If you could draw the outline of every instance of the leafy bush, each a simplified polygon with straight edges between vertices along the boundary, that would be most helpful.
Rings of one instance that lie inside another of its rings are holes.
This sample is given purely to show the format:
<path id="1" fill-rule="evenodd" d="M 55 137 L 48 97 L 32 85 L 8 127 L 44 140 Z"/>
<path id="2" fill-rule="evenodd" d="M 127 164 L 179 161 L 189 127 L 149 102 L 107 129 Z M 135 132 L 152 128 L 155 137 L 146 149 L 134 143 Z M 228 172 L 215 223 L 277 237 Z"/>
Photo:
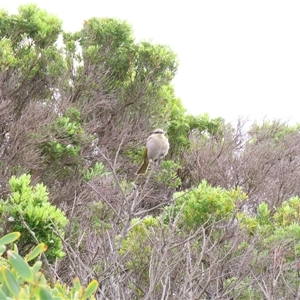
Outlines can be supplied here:
<path id="1" fill-rule="evenodd" d="M 96 280 L 91 281 L 85 291 L 76 277 L 73 281 L 73 288 L 71 288 L 58 282 L 52 287 L 40 270 L 42 266 L 41 261 L 37 261 L 31 267 L 28 263 L 47 250 L 47 246 L 43 243 L 39 244 L 33 249 L 23 258 L 19 255 L 17 246 L 15 244 L 12 250 L 7 250 L 5 245 L 12 243 L 20 237 L 20 232 L 12 232 L 0 238 L 0 299 L 45 299 L 49 300 L 54 299 L 95 299 L 94 295 L 98 287 L 98 284 Z M 7 254 L 7 259 L 3 258 L 2 255 L 6 252 Z"/>
<path id="2" fill-rule="evenodd" d="M 299 217 L 300 199 L 297 197 L 292 197 L 287 201 L 283 202 L 282 205 L 276 208 L 272 215 L 267 203 L 262 202 L 258 207 L 256 215 L 251 216 L 246 212 L 240 212 L 237 216 L 241 226 L 246 229 L 246 230 L 250 236 L 254 236 L 257 242 L 256 248 L 261 250 L 256 254 L 261 256 L 261 259 L 257 259 L 260 263 L 255 267 L 264 269 L 271 265 L 279 268 L 278 270 L 284 274 L 285 281 L 287 281 L 293 288 L 298 286 L 298 274 L 292 270 L 290 266 L 293 266 L 294 270 L 300 271 L 298 263 L 300 252 L 300 234 Z M 264 260 L 264 264 L 260 262 Z"/>
<path id="3" fill-rule="evenodd" d="M 295 223 L 299 224 L 300 220 L 300 199 L 297 197 L 293 197 L 288 200 L 289 201 L 284 201 L 281 206 L 277 209 L 274 215 L 274 219 L 277 225 L 280 226 L 288 226 L 294 223 Z"/>
<path id="4" fill-rule="evenodd" d="M 168 187 L 178 188 L 179 187 L 181 183 L 181 179 L 180 179 L 177 174 L 177 170 L 181 167 L 180 166 L 171 160 L 166 160 L 161 162 L 161 172 L 156 173 L 155 176 L 155 181 L 159 183 L 161 182 L 165 184 Z"/>
<path id="5" fill-rule="evenodd" d="M 49 260 L 52 261 L 56 258 L 60 258 L 64 256 L 61 240 L 59 236 L 64 237 L 64 232 L 63 230 L 68 221 L 63 212 L 53 205 L 49 203 L 48 193 L 45 186 L 42 184 L 38 184 L 35 186 L 30 186 L 30 175 L 25 174 L 17 178 L 13 175 L 9 182 L 11 194 L 7 200 L 0 200 L 0 215 L 1 219 L 0 223 L 2 228 L 8 227 L 7 230 L 12 231 L 18 231 L 23 235 L 20 244 L 21 253 L 25 253 L 35 245 L 40 242 L 43 242 L 48 245 L 49 249 L 46 255 Z"/>
<path id="6" fill-rule="evenodd" d="M 239 188 L 228 190 L 217 187 L 213 187 L 207 184 L 207 183 L 204 179 L 201 184 L 197 187 L 188 192 L 184 191 L 180 192 L 174 194 L 175 204 L 165 208 L 165 213 L 167 220 L 171 217 L 175 217 L 180 213 L 179 222 L 180 226 L 191 230 L 196 229 L 205 224 L 208 225 L 213 222 L 232 217 L 235 211 L 237 202 L 246 199 L 246 194 L 242 192 Z"/>
<path id="7" fill-rule="evenodd" d="M 100 162 L 96 162 L 94 166 L 86 170 L 83 175 L 85 181 L 88 182 L 94 178 L 100 175 L 102 176 L 106 176 L 110 174 L 110 173 L 106 171 L 105 166 Z"/>
<path id="8" fill-rule="evenodd" d="M 42 146 L 43 153 L 48 161 L 61 161 L 64 157 L 73 158 L 77 158 L 81 148 L 81 144 L 87 137 L 80 123 L 80 113 L 77 109 L 71 108 L 62 116 L 57 118 L 53 123 L 46 126 L 46 130 L 50 136 L 50 141 L 44 142 Z"/>
<path id="9" fill-rule="evenodd" d="M 136 274 L 139 274 L 139 279 L 141 284 L 147 284 L 149 280 L 149 273 L 144 271 L 149 269 L 153 243 L 151 243 L 151 238 L 155 236 L 155 232 L 160 229 L 160 222 L 155 217 L 149 216 L 144 219 L 136 218 L 132 219 L 131 224 L 131 228 L 126 237 L 122 241 L 120 249 L 119 254 L 125 258 L 125 265 L 127 269 Z M 120 237 L 117 238 L 118 242 L 121 237 L 119 236 Z"/>

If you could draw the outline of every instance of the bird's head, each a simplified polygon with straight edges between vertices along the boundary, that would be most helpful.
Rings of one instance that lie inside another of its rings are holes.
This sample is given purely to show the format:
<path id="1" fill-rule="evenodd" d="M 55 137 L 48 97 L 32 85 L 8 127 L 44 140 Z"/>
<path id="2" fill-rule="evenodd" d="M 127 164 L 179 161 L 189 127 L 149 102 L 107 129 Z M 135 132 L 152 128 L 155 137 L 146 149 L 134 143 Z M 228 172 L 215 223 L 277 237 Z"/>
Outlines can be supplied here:
<path id="1" fill-rule="evenodd" d="M 153 134 L 164 134 L 164 133 L 163 129 L 157 128 L 159 129 L 154 130 Z"/>

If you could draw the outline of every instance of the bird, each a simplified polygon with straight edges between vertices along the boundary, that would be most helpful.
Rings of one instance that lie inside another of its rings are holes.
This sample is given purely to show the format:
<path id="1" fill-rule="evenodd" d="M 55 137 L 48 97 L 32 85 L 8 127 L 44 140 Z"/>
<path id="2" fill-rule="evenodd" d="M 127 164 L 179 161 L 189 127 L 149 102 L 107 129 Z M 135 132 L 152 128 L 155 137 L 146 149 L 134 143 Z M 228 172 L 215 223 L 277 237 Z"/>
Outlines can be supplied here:
<path id="1" fill-rule="evenodd" d="M 136 175 L 138 175 L 146 173 L 150 161 L 152 161 L 156 163 L 158 163 L 160 159 L 167 155 L 169 148 L 169 143 L 167 138 L 164 133 L 163 129 L 158 128 L 149 136 L 146 142 L 146 146 L 144 150 L 143 157 L 143 162 L 139 169 L 137 170 Z"/>

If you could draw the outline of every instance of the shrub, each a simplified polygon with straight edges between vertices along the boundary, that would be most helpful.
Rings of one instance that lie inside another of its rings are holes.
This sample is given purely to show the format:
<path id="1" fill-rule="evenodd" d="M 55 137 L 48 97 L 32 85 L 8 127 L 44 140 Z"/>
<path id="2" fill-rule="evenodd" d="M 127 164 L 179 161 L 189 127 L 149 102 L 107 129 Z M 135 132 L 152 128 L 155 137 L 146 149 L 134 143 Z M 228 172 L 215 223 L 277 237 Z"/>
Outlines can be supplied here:
<path id="1" fill-rule="evenodd" d="M 12 232 L 0 238 L 0 299 L 45 299 L 49 300 L 54 299 L 95 299 L 94 295 L 98 287 L 98 284 L 96 280 L 91 281 L 85 290 L 77 278 L 73 279 L 73 288 L 71 288 L 58 282 L 52 287 L 45 277 L 40 271 L 42 265 L 41 261 L 36 261 L 31 267 L 28 263 L 47 250 L 47 246 L 43 243 L 39 244 L 26 255 L 25 258 L 19 255 L 17 246 L 15 244 L 12 250 L 6 250 L 6 245 L 12 243 L 20 237 L 20 232 Z M 7 260 L 2 256 L 6 251 L 7 255 Z"/>
<path id="2" fill-rule="evenodd" d="M 231 218 L 235 211 L 237 202 L 246 199 L 246 194 L 242 192 L 239 188 L 228 190 L 217 187 L 213 187 L 207 184 L 207 183 L 204 179 L 201 184 L 197 187 L 188 192 L 184 191 L 180 192 L 174 194 L 175 201 L 174 206 L 172 205 L 164 209 L 168 220 L 172 214 L 174 218 L 180 213 L 179 223 L 181 227 L 184 227 L 190 230 L 196 229 L 205 224 L 209 225 L 213 222 Z"/>
<path id="3" fill-rule="evenodd" d="M 0 200 L 0 215 L 1 219 L 0 223 L 2 228 L 6 228 L 7 231 L 19 231 L 22 235 L 22 239 L 20 242 L 20 251 L 22 254 L 26 252 L 38 243 L 43 242 L 48 245 L 49 249 L 46 255 L 50 262 L 57 258 L 61 258 L 65 255 L 62 249 L 62 242 L 60 238 L 64 236 L 64 232 L 63 230 L 68 221 L 63 212 L 55 206 L 49 203 L 48 193 L 45 186 L 42 184 L 38 184 L 35 186 L 30 186 L 30 175 L 25 174 L 17 178 L 13 175 L 9 182 L 11 194 L 7 200 Z"/>

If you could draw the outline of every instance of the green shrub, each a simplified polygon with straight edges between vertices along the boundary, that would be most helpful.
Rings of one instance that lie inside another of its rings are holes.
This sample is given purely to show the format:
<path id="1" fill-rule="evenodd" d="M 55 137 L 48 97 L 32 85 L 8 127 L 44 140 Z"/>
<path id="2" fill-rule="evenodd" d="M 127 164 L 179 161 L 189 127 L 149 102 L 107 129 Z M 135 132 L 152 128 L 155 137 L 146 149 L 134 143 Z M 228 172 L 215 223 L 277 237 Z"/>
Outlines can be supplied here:
<path id="1" fill-rule="evenodd" d="M 154 237 L 156 232 L 160 230 L 160 222 L 155 218 L 151 216 L 147 216 L 147 217 L 143 219 L 137 218 L 132 219 L 130 229 L 126 237 L 121 242 L 119 254 L 124 257 L 125 266 L 132 272 L 139 275 L 141 285 L 142 284 L 148 285 L 149 281 L 149 274 L 144 270 L 148 270 L 150 262 L 153 244 L 151 242 L 151 238 Z M 119 242 L 120 237 L 118 237 L 117 240 Z"/>
<path id="2" fill-rule="evenodd" d="M 94 178 L 100 175 L 102 176 L 106 176 L 110 174 L 110 173 L 106 171 L 105 166 L 100 162 L 96 162 L 94 166 L 92 167 L 91 167 L 84 172 L 83 177 L 86 182 L 88 182 Z"/>
<path id="3" fill-rule="evenodd" d="M 161 171 L 157 173 L 156 173 L 154 178 L 156 182 L 160 183 L 161 182 L 165 184 L 168 187 L 178 188 L 181 184 L 181 179 L 180 179 L 177 174 L 177 170 L 181 167 L 180 166 L 171 160 L 166 160 L 161 162 Z"/>
<path id="4" fill-rule="evenodd" d="M 15 242 L 20 236 L 20 232 L 12 232 L 0 238 L 0 299 L 45 299 L 49 300 L 54 299 L 95 299 L 94 295 L 98 287 L 98 284 L 96 280 L 91 281 L 87 288 L 83 289 L 80 282 L 77 277 L 73 281 L 73 287 L 71 288 L 58 282 L 56 282 L 53 288 L 40 271 L 42 265 L 41 261 L 36 261 L 31 267 L 28 263 L 39 256 L 39 255 L 47 250 L 47 246 L 43 243 L 39 244 L 33 249 L 23 258 L 19 255 L 17 246 L 15 244 L 12 250 L 7 250 L 6 245 Z M 2 256 L 6 251 L 7 259 Z"/>
<path id="5" fill-rule="evenodd" d="M 20 251 L 22 254 L 26 252 L 38 243 L 43 242 L 48 245 L 49 249 L 46 255 L 50 262 L 55 260 L 55 258 L 60 258 L 64 256 L 62 242 L 59 236 L 64 237 L 64 232 L 63 230 L 68 221 L 63 212 L 55 206 L 49 203 L 48 193 L 45 186 L 42 184 L 38 184 L 35 186 L 30 186 L 30 175 L 25 174 L 17 178 L 13 175 L 9 182 L 11 194 L 7 200 L 0 200 L 0 225 L 8 231 L 17 231 L 22 234 L 22 238 L 20 242 Z"/>
<path id="6" fill-rule="evenodd" d="M 241 201 L 246 198 L 246 194 L 242 192 L 239 188 L 237 189 L 226 190 L 219 187 L 211 187 L 205 180 L 197 187 L 188 192 L 184 191 L 180 192 L 174 194 L 175 201 L 174 205 L 171 205 L 165 208 L 166 222 L 171 218 L 175 218 L 180 213 L 179 222 L 180 227 L 184 227 L 190 230 L 196 229 L 205 224 L 208 225 L 215 222 L 232 217 L 236 209 L 236 205 L 237 201 Z"/>

